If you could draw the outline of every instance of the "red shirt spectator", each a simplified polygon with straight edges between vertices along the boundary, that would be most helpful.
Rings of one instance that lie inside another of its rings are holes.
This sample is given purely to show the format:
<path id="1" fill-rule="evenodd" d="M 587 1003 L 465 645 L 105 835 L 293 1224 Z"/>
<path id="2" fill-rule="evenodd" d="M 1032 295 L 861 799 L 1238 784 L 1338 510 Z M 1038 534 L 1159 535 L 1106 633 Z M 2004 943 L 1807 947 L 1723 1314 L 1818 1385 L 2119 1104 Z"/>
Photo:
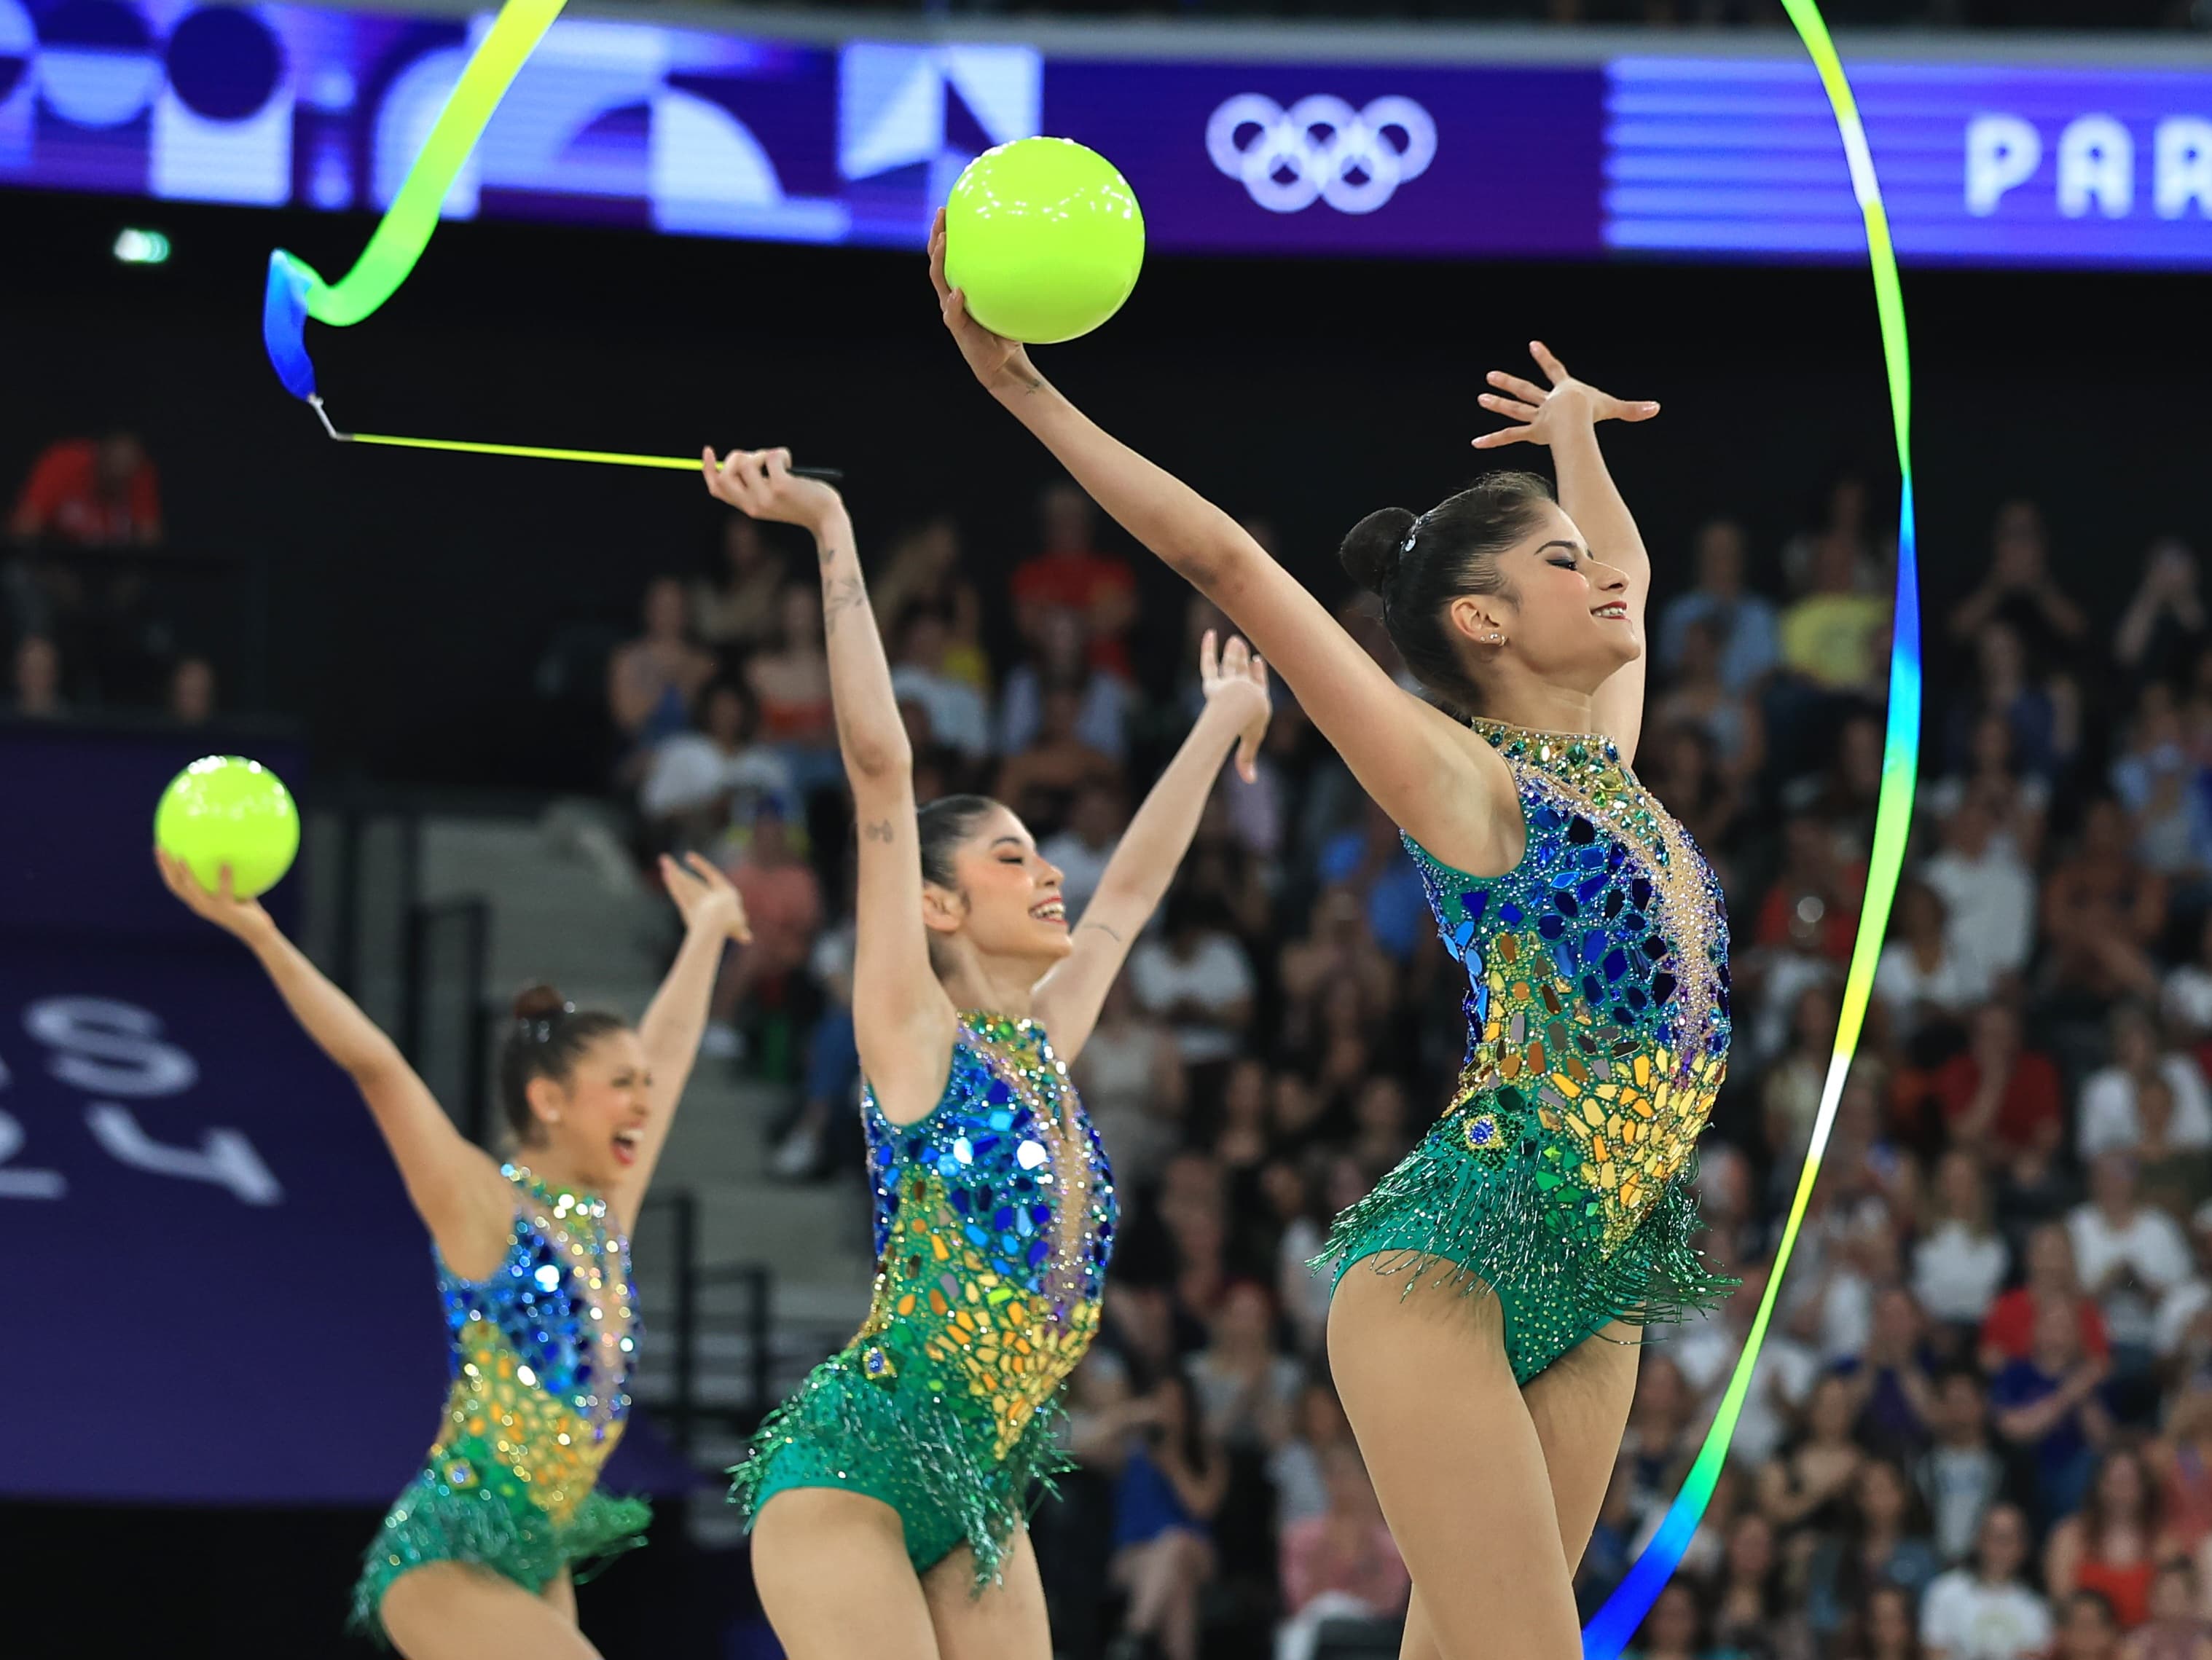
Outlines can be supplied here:
<path id="1" fill-rule="evenodd" d="M 2038 1294 L 2033 1287 L 2022 1285 L 2002 1294 L 1996 1300 L 1984 1320 L 1979 1337 L 1984 1354 L 1994 1353 L 2008 1361 L 2027 1358 L 2031 1348 Z M 2084 1350 L 2091 1358 L 2102 1361 L 2110 1356 L 2110 1340 L 2104 1318 L 2092 1300 L 2080 1296 L 2078 1302 L 2081 1338 Z"/>
<path id="2" fill-rule="evenodd" d="M 162 536 L 156 470 L 136 436 L 118 432 L 100 439 L 63 439 L 52 444 L 37 458 L 9 523 L 11 536 L 26 540 L 50 536 L 85 547 L 155 543 Z"/>
<path id="3" fill-rule="evenodd" d="M 1094 552 L 1095 516 L 1090 500 L 1072 484 L 1060 484 L 1047 490 L 1042 502 L 1045 550 L 1016 567 L 1010 584 L 1019 626 L 1025 638 L 1036 639 L 1045 615 L 1056 609 L 1076 611 L 1086 619 L 1090 638 L 1089 658 L 1097 668 L 1128 678 L 1131 667 L 1124 636 L 1136 618 L 1137 603 L 1135 576 L 1127 560 Z"/>
<path id="4" fill-rule="evenodd" d="M 1974 1013 L 1969 1048 L 1945 1062 L 1933 1075 L 1932 1090 L 1954 1143 L 1984 1146 L 1993 1154 L 2014 1160 L 2026 1157 L 2048 1158 L 2063 1136 L 2063 1101 L 2058 1071 L 2047 1056 L 2022 1045 L 2018 1015 L 2007 1006 L 1991 1003 Z"/>

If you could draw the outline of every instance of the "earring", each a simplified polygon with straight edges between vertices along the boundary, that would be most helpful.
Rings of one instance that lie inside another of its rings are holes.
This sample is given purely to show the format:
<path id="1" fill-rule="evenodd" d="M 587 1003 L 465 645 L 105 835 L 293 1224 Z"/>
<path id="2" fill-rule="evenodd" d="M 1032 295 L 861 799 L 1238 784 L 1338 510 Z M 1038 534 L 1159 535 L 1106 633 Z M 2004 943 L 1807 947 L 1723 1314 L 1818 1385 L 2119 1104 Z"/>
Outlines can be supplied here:
<path id="1" fill-rule="evenodd" d="M 547 1119 L 549 1123 L 557 1123 L 561 1121 L 561 1114 L 557 1109 L 548 1113 Z"/>

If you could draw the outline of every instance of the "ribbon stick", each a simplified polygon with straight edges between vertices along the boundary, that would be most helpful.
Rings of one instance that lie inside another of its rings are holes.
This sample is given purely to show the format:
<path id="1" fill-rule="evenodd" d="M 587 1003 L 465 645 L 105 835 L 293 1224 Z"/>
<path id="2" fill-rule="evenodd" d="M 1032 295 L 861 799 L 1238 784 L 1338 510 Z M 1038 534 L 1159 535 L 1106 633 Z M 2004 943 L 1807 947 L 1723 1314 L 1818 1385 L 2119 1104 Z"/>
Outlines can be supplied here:
<path id="1" fill-rule="evenodd" d="M 328 283 L 304 261 L 280 248 L 271 253 L 264 305 L 264 343 L 279 379 L 294 396 L 312 402 L 318 390 L 303 332 L 308 318 L 334 326 L 350 326 L 373 315 L 404 282 L 428 245 L 445 198 L 514 78 L 563 9 L 564 0 L 507 0 L 470 59 L 395 197 L 355 265 L 337 284 Z"/>
<path id="2" fill-rule="evenodd" d="M 1781 0 L 1819 71 L 1841 134 L 1855 194 L 1863 216 L 1880 324 L 1901 482 L 1895 605 L 1883 763 L 1867 887 L 1845 984 L 1838 1026 L 1802 1170 L 1763 1296 L 1719 1409 L 1687 1477 L 1652 1540 L 1583 1632 L 1584 1660 L 1616 1660 L 1685 1554 L 1711 1499 L 1752 1381 L 1753 1374 L 1822 1160 L 1863 1026 L 1909 831 L 1918 754 L 1923 688 L 1914 500 L 1910 446 L 1911 391 L 1908 343 L 1898 268 L 1881 196 L 1851 88 L 1815 0 Z"/>

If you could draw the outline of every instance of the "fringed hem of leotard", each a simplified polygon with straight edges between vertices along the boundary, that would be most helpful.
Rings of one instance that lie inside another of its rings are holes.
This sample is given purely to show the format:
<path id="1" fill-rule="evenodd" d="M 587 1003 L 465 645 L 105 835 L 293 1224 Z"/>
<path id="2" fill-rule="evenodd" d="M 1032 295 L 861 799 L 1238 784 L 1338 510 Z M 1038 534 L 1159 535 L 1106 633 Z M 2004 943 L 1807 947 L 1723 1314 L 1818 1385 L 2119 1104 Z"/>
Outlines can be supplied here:
<path id="1" fill-rule="evenodd" d="M 855 1473 L 850 1485 L 891 1505 L 902 1516 L 923 1507 L 953 1518 L 975 1558 L 977 1592 L 1001 1581 L 1008 1542 L 1044 1498 L 1058 1494 L 1053 1477 L 1078 1467 L 1057 1437 L 1063 1410 L 1056 1395 L 1029 1416 L 1004 1456 L 992 1456 L 995 1433 L 989 1413 L 956 1381 L 924 1377 L 927 1362 L 902 1359 L 898 1373 L 870 1376 L 855 1349 L 834 1355 L 813 1369 L 791 1397 L 764 1419 L 752 1439 L 747 1459 L 731 1469 L 730 1501 L 739 1507 L 750 1531 L 766 1498 L 784 1488 L 774 1482 L 774 1456 L 787 1447 L 809 1448 L 819 1463 L 824 1454 Z"/>
<path id="2" fill-rule="evenodd" d="M 1445 1280 L 1470 1294 L 1487 1287 L 1544 1307 L 1566 1324 L 1593 1332 L 1613 1319 L 1639 1326 L 1676 1322 L 1716 1306 L 1741 1281 L 1712 1271 L 1692 1241 L 1704 1226 L 1694 1196 L 1695 1159 L 1662 1185 L 1649 1215 L 1609 1253 L 1598 1233 L 1578 1226 L 1577 1191 L 1525 1159 L 1492 1165 L 1476 1154 L 1424 1144 L 1382 1178 L 1370 1193 L 1340 1215 L 1313 1268 L 1367 1263 L 1376 1273 L 1407 1275 L 1407 1291 L 1431 1263 L 1450 1263 Z"/>
<path id="3" fill-rule="evenodd" d="M 392 1582 L 414 1568 L 441 1561 L 459 1561 L 491 1569 L 535 1593 L 565 1569 L 575 1584 L 585 1584 L 616 1557 L 643 1546 L 652 1509 L 645 1499 L 589 1493 L 567 1522 L 558 1522 L 533 1506 L 511 1504 L 490 1488 L 449 1495 L 427 1492 L 417 1487 L 396 1505 L 364 1558 L 362 1572 L 355 1590 L 348 1629 L 368 1636 L 383 1647 L 391 1647 L 380 1618 L 380 1603 Z"/>

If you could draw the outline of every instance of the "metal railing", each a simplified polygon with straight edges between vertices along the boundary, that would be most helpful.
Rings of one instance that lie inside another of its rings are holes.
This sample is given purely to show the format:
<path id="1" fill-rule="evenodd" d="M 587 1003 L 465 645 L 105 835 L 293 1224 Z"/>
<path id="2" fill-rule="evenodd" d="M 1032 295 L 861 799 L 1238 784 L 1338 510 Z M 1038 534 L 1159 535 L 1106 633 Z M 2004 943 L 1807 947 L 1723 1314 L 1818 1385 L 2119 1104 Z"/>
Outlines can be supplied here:
<path id="1" fill-rule="evenodd" d="M 662 1236 L 647 1241 L 647 1262 L 672 1264 L 666 1315 L 653 1321 L 652 1348 L 668 1358 L 668 1393 L 647 1403 L 678 1450 L 691 1452 L 703 1425 L 744 1435 L 755 1428 L 774 1403 L 773 1275 L 763 1264 L 704 1265 L 701 1261 L 697 1196 L 680 1188 L 649 1196 L 641 1209 L 636 1233 Z M 709 1398 L 702 1386 L 708 1369 L 703 1355 L 706 1320 L 717 1315 L 725 1300 L 715 1293 L 732 1288 L 738 1293 L 732 1324 L 742 1343 L 744 1364 L 735 1398 Z"/>

